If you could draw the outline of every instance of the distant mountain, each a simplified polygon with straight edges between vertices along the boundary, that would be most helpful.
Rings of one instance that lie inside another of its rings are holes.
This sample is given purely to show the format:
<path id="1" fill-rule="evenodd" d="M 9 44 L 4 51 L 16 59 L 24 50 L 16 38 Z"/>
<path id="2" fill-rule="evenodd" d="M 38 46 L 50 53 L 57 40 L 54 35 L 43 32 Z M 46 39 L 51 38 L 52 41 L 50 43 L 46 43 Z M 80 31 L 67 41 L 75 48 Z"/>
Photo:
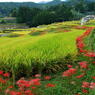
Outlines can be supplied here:
<path id="1" fill-rule="evenodd" d="M 0 17 L 5 16 L 6 16 L 10 13 L 12 9 L 17 8 L 21 6 L 25 6 L 34 7 L 40 7 L 40 4 L 32 2 L 24 2 L 20 3 L 16 2 L 0 2 Z"/>
<path id="2" fill-rule="evenodd" d="M 50 2 L 47 2 L 43 3 L 43 2 L 39 4 L 43 4 L 47 6 L 52 6 L 57 5 L 63 3 L 63 1 L 59 0 L 54 0 Z"/>
<path id="3" fill-rule="evenodd" d="M 85 4 L 93 2 L 95 2 L 95 0 L 65 0 L 67 5 L 70 6 L 74 5 L 80 2 L 84 2 Z"/>
<path id="4" fill-rule="evenodd" d="M 51 6 L 57 5 L 62 3 L 65 2 L 66 2 L 67 5 L 70 6 L 80 1 L 81 0 L 64 0 L 66 1 L 62 0 L 54 0 L 50 2 L 41 2 L 37 3 L 31 2 L 20 2 L 22 3 L 18 2 L 0 2 L 0 17 L 8 16 L 8 15 L 11 11 L 11 10 L 15 8 L 19 8 L 21 6 L 26 6 L 34 8 L 34 7 L 39 8 L 45 8 Z M 84 0 L 87 2 L 95 2 L 95 0 Z"/>
<path id="5" fill-rule="evenodd" d="M 47 2 L 42 2 L 38 3 L 30 2 L 20 2 L 22 3 L 16 2 L 0 2 L 0 17 L 8 16 L 8 15 L 11 11 L 11 10 L 15 8 L 19 8 L 21 6 L 26 6 L 34 8 L 34 7 L 39 8 L 44 8 L 48 6 L 52 6 L 62 3 L 62 1 L 60 0 L 53 0 L 55 1 Z"/>

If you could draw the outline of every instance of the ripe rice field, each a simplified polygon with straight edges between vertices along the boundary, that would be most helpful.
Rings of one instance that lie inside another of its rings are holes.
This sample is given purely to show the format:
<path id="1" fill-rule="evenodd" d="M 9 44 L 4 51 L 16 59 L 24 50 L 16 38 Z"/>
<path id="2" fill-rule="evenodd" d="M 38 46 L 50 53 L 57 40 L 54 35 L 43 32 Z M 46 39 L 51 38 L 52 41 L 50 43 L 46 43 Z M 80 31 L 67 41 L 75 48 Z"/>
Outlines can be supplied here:
<path id="1" fill-rule="evenodd" d="M 21 74 L 27 74 L 27 72 L 30 73 L 34 71 L 35 73 L 39 71 L 41 72 L 47 70 L 59 71 L 57 70 L 60 69 L 60 65 L 59 67 L 60 63 L 63 69 L 65 64 L 66 66 L 66 62 L 69 63 L 64 59 L 70 57 L 72 61 L 76 59 L 77 51 L 76 42 L 76 38 L 85 32 L 85 29 L 78 29 L 74 27 L 79 26 L 79 22 L 77 21 L 73 21 L 71 22 L 56 23 L 49 25 L 41 26 L 38 28 L 33 28 L 21 31 L 20 30 L 12 32 L 10 31 L 9 36 L 0 37 L 0 69 L 3 69 L 11 72 L 13 69 L 16 75 Z M 15 38 L 15 35 L 19 35 L 17 36 Z M 3 32 L 2 34 L 4 34 Z M 13 36 L 10 36 L 11 35 Z"/>

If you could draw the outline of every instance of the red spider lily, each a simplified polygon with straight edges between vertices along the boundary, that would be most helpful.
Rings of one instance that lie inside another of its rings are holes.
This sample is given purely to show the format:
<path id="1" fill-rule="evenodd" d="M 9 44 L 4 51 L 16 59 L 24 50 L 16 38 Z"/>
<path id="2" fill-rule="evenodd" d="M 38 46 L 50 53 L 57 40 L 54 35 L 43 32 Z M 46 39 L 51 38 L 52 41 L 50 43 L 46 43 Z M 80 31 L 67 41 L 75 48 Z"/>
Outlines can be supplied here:
<path id="1" fill-rule="evenodd" d="M 90 29 L 89 27 L 83 35 L 84 36 L 88 36 L 90 33 L 94 28 L 90 27 Z"/>
<path id="2" fill-rule="evenodd" d="M 88 30 L 82 35 L 85 36 L 89 35 L 91 31 Z"/>
<path id="3" fill-rule="evenodd" d="M 67 69 L 65 72 L 64 71 L 62 76 L 64 77 L 68 77 L 71 76 L 76 73 L 77 69 L 71 68 L 70 67 L 68 71 Z"/>
<path id="4" fill-rule="evenodd" d="M 10 73 L 6 73 L 2 75 L 5 77 L 9 77 L 10 75 Z"/>
<path id="5" fill-rule="evenodd" d="M 41 85 L 40 80 L 39 78 L 35 78 L 37 79 L 33 79 L 29 81 L 30 86 L 31 85 L 35 85 L 37 86 Z"/>
<path id="6" fill-rule="evenodd" d="M 81 37 L 79 37 L 76 39 L 76 43 L 77 42 L 81 41 Z"/>
<path id="7" fill-rule="evenodd" d="M 95 76 L 93 76 L 92 79 L 95 79 Z"/>
<path id="8" fill-rule="evenodd" d="M 35 77 L 41 77 L 41 74 L 36 74 Z"/>
<path id="9" fill-rule="evenodd" d="M 40 81 L 36 81 L 38 82 L 35 82 L 32 84 L 38 86 L 41 85 Z"/>
<path id="10" fill-rule="evenodd" d="M 95 60 L 94 62 L 91 63 L 95 64 Z"/>
<path id="11" fill-rule="evenodd" d="M 38 87 L 33 87 L 35 86 L 31 87 L 32 89 L 36 89 Z"/>
<path id="12" fill-rule="evenodd" d="M 89 51 L 82 49 L 80 49 L 79 52 L 82 53 L 87 53 Z"/>
<path id="13" fill-rule="evenodd" d="M 0 75 L 3 75 L 3 72 L 4 71 L 0 70 Z"/>
<path id="14" fill-rule="evenodd" d="M 0 79 L 0 83 L 5 84 L 6 84 L 7 81 L 1 78 Z"/>
<path id="15" fill-rule="evenodd" d="M 46 80 L 50 80 L 51 78 L 51 76 L 45 76 L 44 79 Z"/>
<path id="16" fill-rule="evenodd" d="M 80 74 L 82 75 L 76 76 L 76 78 L 80 78 L 84 77 L 85 74 Z"/>
<path id="17" fill-rule="evenodd" d="M 22 95 L 22 93 L 21 92 L 11 91 L 8 93 L 11 95 Z"/>
<path id="18" fill-rule="evenodd" d="M 5 92 L 7 95 L 10 91 L 10 89 L 6 89 Z"/>
<path id="19" fill-rule="evenodd" d="M 25 92 L 26 94 L 31 93 L 31 90 L 26 90 Z"/>
<path id="20" fill-rule="evenodd" d="M 30 91 L 32 90 L 27 90 L 23 93 L 26 95 L 35 95 Z"/>
<path id="21" fill-rule="evenodd" d="M 82 85 L 83 88 L 89 88 L 90 84 L 89 82 L 83 82 Z"/>
<path id="22" fill-rule="evenodd" d="M 82 42 L 81 42 L 77 44 L 77 47 L 80 48 L 84 48 L 85 44 Z"/>
<path id="23" fill-rule="evenodd" d="M 84 62 L 79 62 L 80 67 L 84 69 L 87 69 L 88 67 L 88 65 L 86 61 L 82 61 Z"/>
<path id="24" fill-rule="evenodd" d="M 32 85 L 29 83 L 30 82 L 23 79 L 19 79 L 21 80 L 17 81 L 17 85 L 22 89 L 24 87 L 30 87 Z"/>
<path id="25" fill-rule="evenodd" d="M 13 86 L 11 85 L 7 88 L 13 88 Z"/>
<path id="26" fill-rule="evenodd" d="M 85 56 L 90 57 L 95 57 L 95 53 L 91 52 L 87 53 L 86 52 Z"/>
<path id="27" fill-rule="evenodd" d="M 67 65 L 68 68 L 72 68 L 74 66 L 70 65 Z"/>
<path id="28" fill-rule="evenodd" d="M 88 93 L 88 90 L 84 89 L 82 89 L 83 94 L 84 93 Z"/>
<path id="29" fill-rule="evenodd" d="M 24 83 L 25 87 L 30 87 L 31 86 L 28 81 L 25 85 Z"/>
<path id="30" fill-rule="evenodd" d="M 93 81 L 92 83 L 91 81 L 90 86 L 89 88 L 94 89 L 95 87 L 95 83 Z"/>
<path id="31" fill-rule="evenodd" d="M 55 84 L 48 83 L 46 86 L 47 87 L 55 87 Z"/>

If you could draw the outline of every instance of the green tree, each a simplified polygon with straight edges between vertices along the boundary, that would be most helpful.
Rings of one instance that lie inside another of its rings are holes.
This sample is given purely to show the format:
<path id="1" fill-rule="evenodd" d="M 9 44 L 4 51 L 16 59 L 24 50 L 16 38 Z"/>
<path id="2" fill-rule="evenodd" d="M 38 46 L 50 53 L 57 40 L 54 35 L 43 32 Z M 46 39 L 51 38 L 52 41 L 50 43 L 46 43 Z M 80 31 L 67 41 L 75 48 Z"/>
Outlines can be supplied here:
<path id="1" fill-rule="evenodd" d="M 28 16 L 29 19 L 26 23 L 30 26 L 32 23 L 33 19 L 36 15 L 42 11 L 41 9 L 35 8 L 31 8 L 30 15 L 28 15 L 29 17 Z"/>
<path id="2" fill-rule="evenodd" d="M 57 8 L 56 13 L 58 21 L 67 21 L 72 19 L 73 15 L 71 9 L 72 8 L 67 6 L 63 4 L 61 5 L 60 5 L 58 9 Z"/>
<path id="3" fill-rule="evenodd" d="M 75 6 L 76 11 L 83 13 L 87 12 L 88 8 L 87 3 L 86 4 L 85 0 L 80 0 Z"/>
<path id="4" fill-rule="evenodd" d="M 17 16 L 17 22 L 20 23 L 25 23 L 29 21 L 32 16 L 31 13 L 31 9 L 28 7 L 22 6 L 18 9 Z"/>
<path id="5" fill-rule="evenodd" d="M 34 17 L 33 20 L 31 27 L 32 26 L 36 26 L 44 24 L 48 24 L 52 23 L 56 21 L 56 17 L 55 13 L 47 11 L 43 11 L 41 12 Z"/>
<path id="6" fill-rule="evenodd" d="M 17 22 L 20 23 L 25 23 L 29 25 L 32 23 L 33 17 L 37 15 L 41 10 L 37 8 L 31 8 L 23 6 L 19 8 L 17 14 Z"/>
<path id="7" fill-rule="evenodd" d="M 88 3 L 88 11 L 91 11 L 89 12 L 94 11 L 95 13 L 95 2 L 90 2 L 92 3 Z"/>
<path id="8" fill-rule="evenodd" d="M 10 16 L 15 17 L 17 16 L 17 9 L 15 8 L 11 10 L 13 11 L 10 12 Z"/>

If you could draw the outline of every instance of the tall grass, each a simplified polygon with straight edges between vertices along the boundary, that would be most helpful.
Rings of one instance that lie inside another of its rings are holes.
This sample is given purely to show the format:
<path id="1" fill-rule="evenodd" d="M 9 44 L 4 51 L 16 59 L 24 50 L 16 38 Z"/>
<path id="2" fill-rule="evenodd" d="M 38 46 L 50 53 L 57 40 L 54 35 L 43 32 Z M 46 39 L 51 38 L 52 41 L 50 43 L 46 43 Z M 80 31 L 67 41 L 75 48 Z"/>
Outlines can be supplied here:
<path id="1" fill-rule="evenodd" d="M 19 76 L 19 73 L 23 75 L 23 74 L 27 74 L 28 71 L 28 74 L 33 72 L 34 71 L 35 73 L 40 71 L 41 72 L 47 68 L 49 70 L 57 71 L 59 67 L 56 65 L 62 63 L 64 67 L 64 65 L 66 65 L 64 58 L 68 55 L 70 55 L 71 59 L 75 57 L 77 53 L 76 44 L 75 40 L 78 36 L 82 34 L 84 32 L 81 30 L 73 30 L 72 32 L 64 33 L 52 33 L 41 36 L 36 36 L 38 37 L 27 35 L 23 35 L 25 36 L 11 38 L 5 37 L 1 37 L 0 40 L 0 62 L 1 68 L 10 70 L 11 73 L 12 67 Z M 52 67 L 55 66 L 56 68 L 56 69 Z M 62 65 L 61 66 L 62 68 Z"/>

